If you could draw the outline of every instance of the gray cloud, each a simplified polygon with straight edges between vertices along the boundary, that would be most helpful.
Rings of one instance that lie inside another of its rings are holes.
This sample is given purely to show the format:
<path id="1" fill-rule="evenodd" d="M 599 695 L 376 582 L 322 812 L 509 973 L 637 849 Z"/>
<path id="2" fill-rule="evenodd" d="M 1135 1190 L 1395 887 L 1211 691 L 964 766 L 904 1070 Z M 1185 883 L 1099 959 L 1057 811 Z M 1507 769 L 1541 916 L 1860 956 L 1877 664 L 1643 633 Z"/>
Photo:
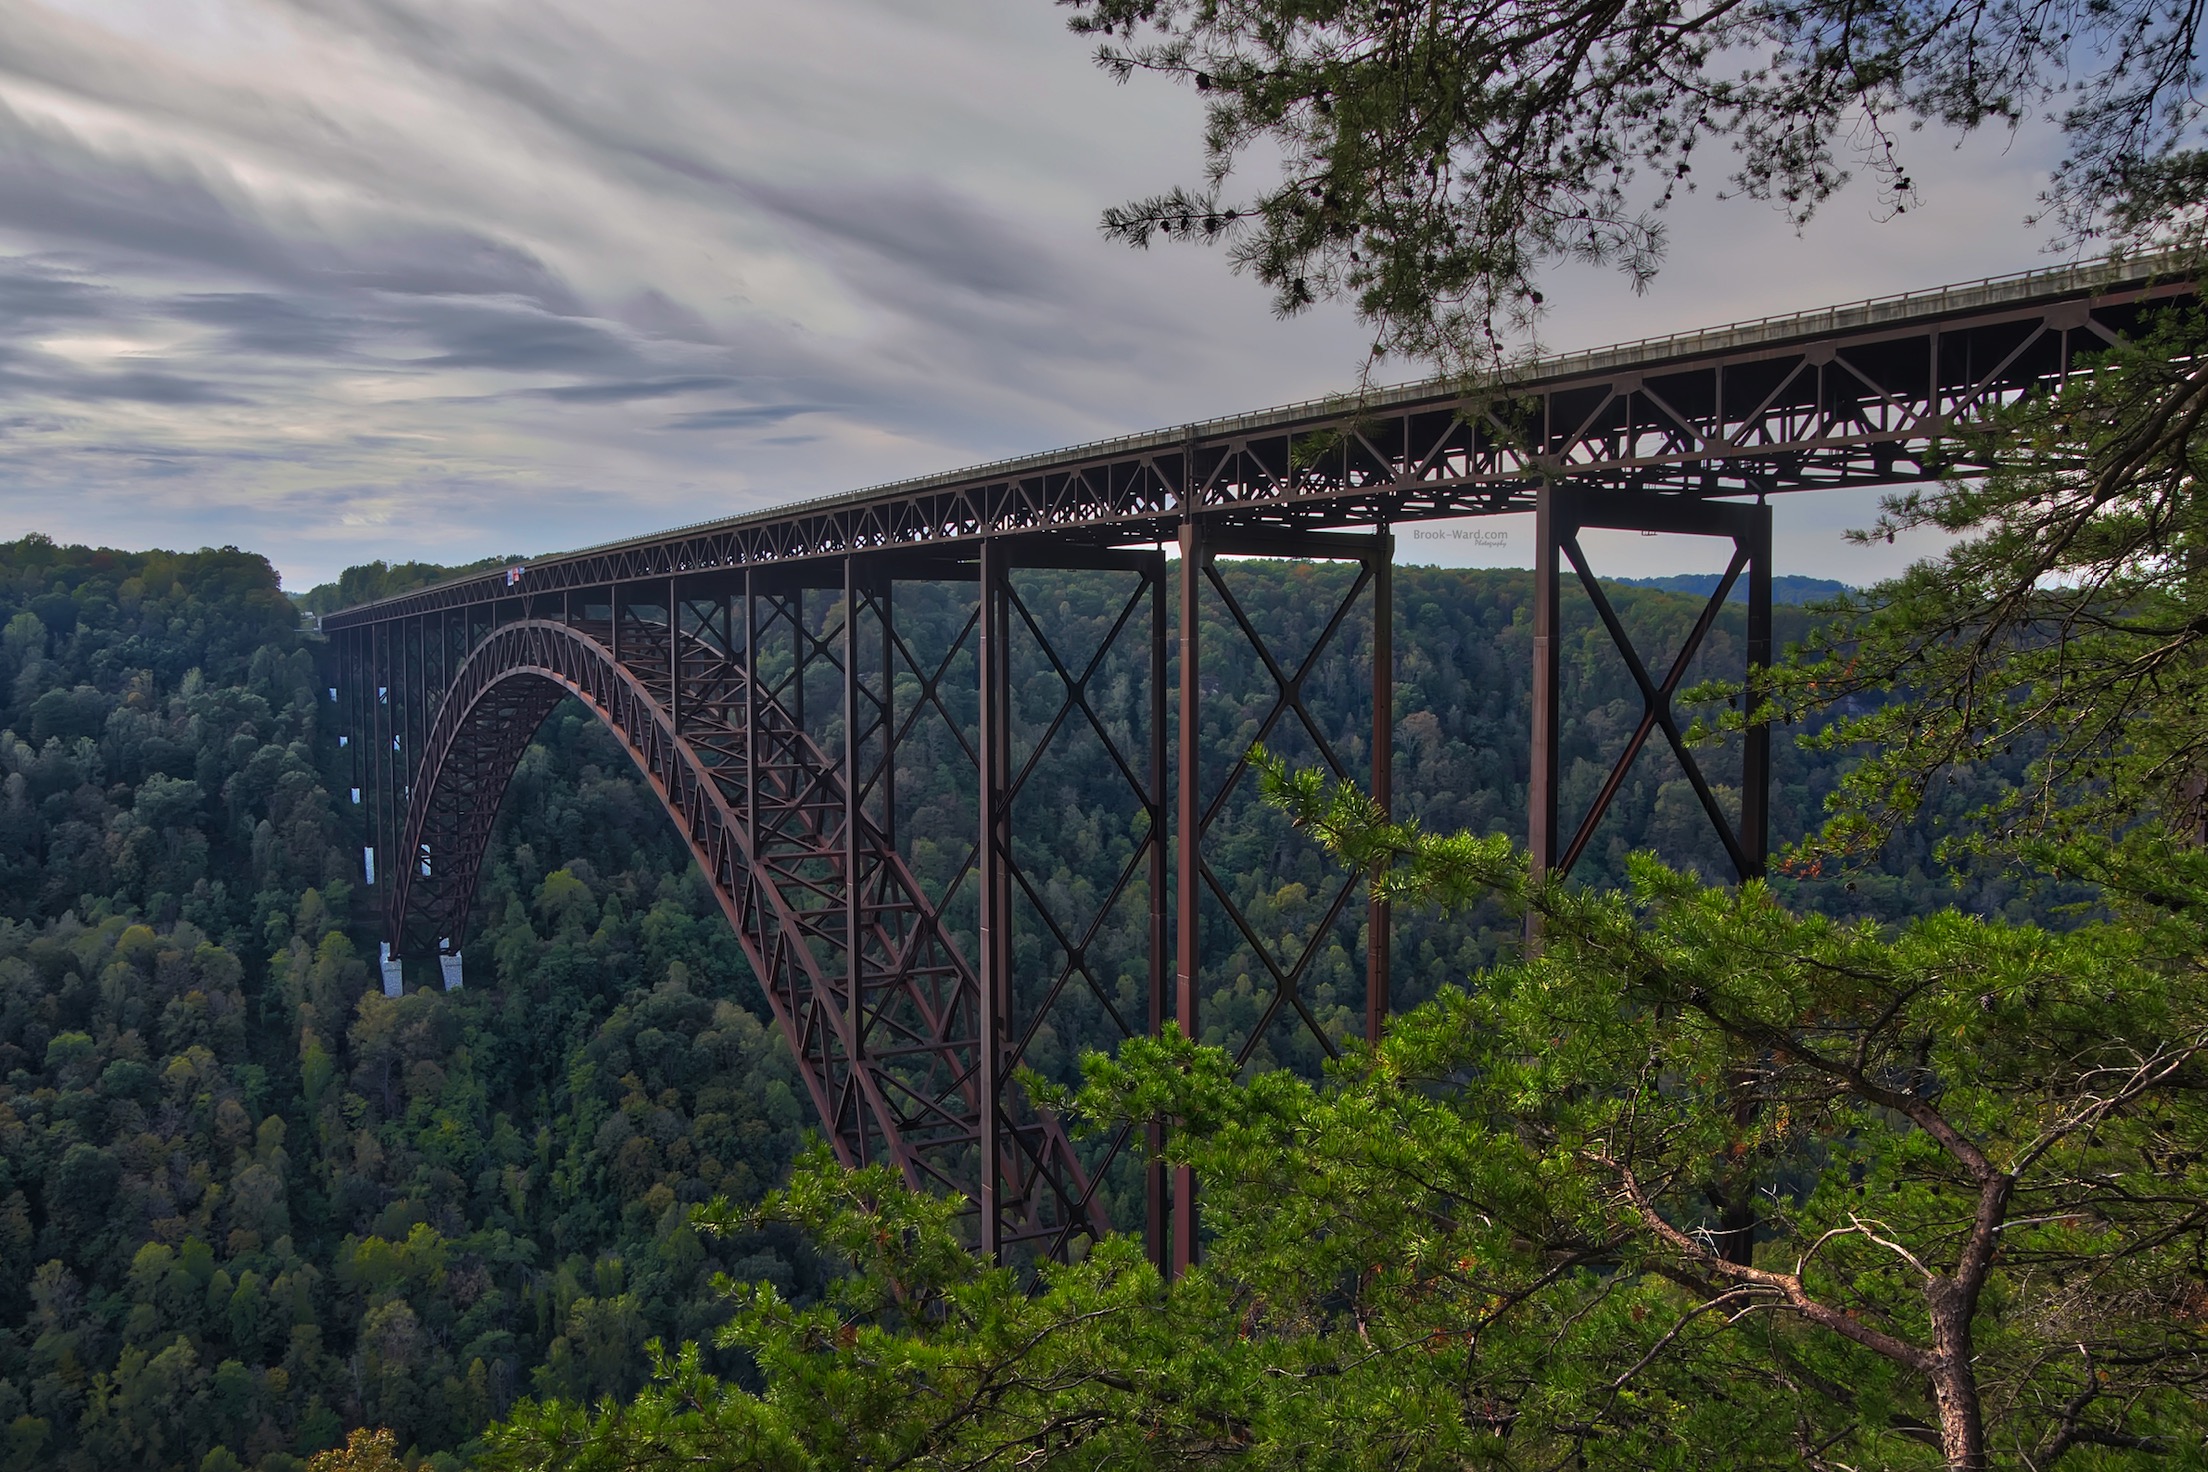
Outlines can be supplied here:
<path id="1" fill-rule="evenodd" d="M 186 406 L 237 403 L 238 396 L 205 382 L 155 370 L 141 369 L 110 373 L 82 374 L 58 386 L 63 396 L 88 401 L 118 400 L 145 404 Z"/>
<path id="2" fill-rule="evenodd" d="M 318 303 L 261 292 L 192 293 L 169 301 L 166 309 L 181 321 L 200 324 L 221 332 L 221 349 L 233 353 L 329 359 L 350 355 L 362 334 L 357 317 L 332 311 Z"/>
<path id="3" fill-rule="evenodd" d="M 179 266 L 210 268 L 221 273 L 319 291 L 349 287 L 416 296 L 478 295 L 518 297 L 555 312 L 581 310 L 580 297 L 529 250 L 484 232 L 406 219 L 399 210 L 356 224 L 346 237 L 333 237 L 300 221 L 287 230 L 235 183 L 201 164 L 173 154 L 136 156 L 103 150 L 59 126 L 32 122 L 0 100 L 0 225 L 54 245 Z"/>
<path id="4" fill-rule="evenodd" d="M 298 275 L 267 233 L 249 227 L 232 204 L 221 198 L 213 182 L 180 163 L 166 170 L 103 154 L 58 125 L 35 123 L 0 101 L 0 225 L 31 234 L 47 245 L 109 251 L 278 276 Z"/>
<path id="5" fill-rule="evenodd" d="M 677 415 L 668 421 L 665 427 L 680 430 L 716 430 L 771 426 L 805 414 L 820 412 L 820 406 L 793 404 L 718 408 Z M 783 437 L 768 443 L 784 444 L 809 442 L 813 437 Z"/>
<path id="6" fill-rule="evenodd" d="M 642 364 L 632 344 L 606 322 L 577 316 L 562 316 L 514 305 L 491 302 L 449 301 L 438 303 L 434 310 L 412 314 L 415 328 L 438 343 L 439 350 L 418 362 L 433 367 L 491 369 L 515 372 L 632 372 Z"/>
<path id="7" fill-rule="evenodd" d="M 541 551 L 969 462 L 1327 392 L 1352 372 L 1362 334 L 1334 310 L 1282 324 L 1214 251 L 1124 252 L 1096 234 L 1102 205 L 1194 174 L 1199 113 L 1184 92 L 1102 78 L 1046 0 L 933 0 L 925 7 L 857 0 L 660 0 L 647 12 L 556 0 L 210 0 L 188 7 L 25 0 L 0 9 L 0 420 L 0 536 L 28 529 L 133 545 L 231 543 L 268 549 L 295 584 L 372 556 L 459 559 L 513 549 L 519 525 Z M 2045 162 L 2026 149 L 1912 163 L 1931 207 L 1899 229 L 1840 214 L 1801 242 L 1752 205 L 1682 212 L 1675 265 L 1644 300 L 1608 276 L 1559 272 L 1551 330 L 1560 346 L 1586 345 L 2032 264 L 2030 238 L 1989 238 L 1984 222 L 2024 215 Z"/>
<path id="8" fill-rule="evenodd" d="M 939 186 L 894 183 L 871 186 L 782 186 L 753 183 L 741 186 L 744 194 L 828 244 L 854 248 L 899 274 L 992 299 L 1038 300 L 1066 287 L 1062 273 L 1050 271 L 1038 248 L 1009 220 L 986 213 Z"/>
<path id="9" fill-rule="evenodd" d="M 98 321 L 114 310 L 114 294 L 98 285 L 73 277 L 57 265 L 33 259 L 0 261 L 0 320 L 14 333 L 58 323 Z"/>
<path id="10" fill-rule="evenodd" d="M 531 395 L 566 403 L 623 404 L 721 388 L 734 381 L 726 376 L 702 375 L 644 380 L 569 384 L 524 391 Z"/>

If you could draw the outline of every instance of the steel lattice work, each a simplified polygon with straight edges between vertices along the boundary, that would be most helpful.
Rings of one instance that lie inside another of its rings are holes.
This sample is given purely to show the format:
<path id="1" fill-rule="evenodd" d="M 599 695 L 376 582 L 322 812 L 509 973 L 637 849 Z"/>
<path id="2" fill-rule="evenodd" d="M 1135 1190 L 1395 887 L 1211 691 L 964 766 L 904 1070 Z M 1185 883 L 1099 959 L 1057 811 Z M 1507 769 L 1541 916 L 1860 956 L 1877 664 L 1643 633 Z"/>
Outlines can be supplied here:
<path id="1" fill-rule="evenodd" d="M 831 498 L 533 562 L 350 610 L 323 620 L 395 964 L 458 952 L 498 804 L 527 744 L 555 704 L 575 696 L 626 743 L 712 882 L 843 1159 L 892 1161 L 912 1181 L 969 1197 L 981 1250 L 1059 1255 L 1114 1224 L 1106 1180 L 1136 1181 L 1153 1252 L 1185 1264 L 1197 1244 L 1194 1182 L 1166 1180 L 1124 1136 L 1076 1145 L 1014 1079 L 1064 1017 L 1101 1042 L 1177 1023 L 1199 1033 L 1207 964 L 1224 944 L 1252 957 L 1266 997 L 1255 1029 L 1225 1041 L 1247 1061 L 1285 1028 L 1328 1055 L 1341 1045 L 1304 994 L 1310 957 L 1362 913 L 1365 1035 L 1376 1036 L 1388 1011 L 1389 916 L 1343 881 L 1292 944 L 1261 933 L 1204 846 L 1223 811 L 1249 800 L 1249 747 L 1283 742 L 1389 801 L 1394 722 L 1390 527 L 1407 521 L 1532 510 L 1537 517 L 1528 839 L 1537 866 L 1571 869 L 1645 748 L 1663 738 L 1739 876 L 1761 873 L 1767 846 L 1768 733 L 1741 742 L 1737 817 L 1682 738 L 1671 703 L 1729 592 L 1746 581 L 1749 665 L 1770 658 L 1770 492 L 1919 481 L 1958 465 L 1957 432 L 1995 406 L 2053 384 L 2187 286 L 2143 267 L 2101 266 L 2012 278 L 1532 364 L 1503 389 L 1412 388 L 1255 414 Z M 1567 828 L 1558 797 L 1558 605 L 1567 570 L 1576 575 L 1638 688 L 1644 709 L 1590 807 Z M 1729 539 L 1729 570 L 1683 647 L 1653 669 L 1606 598 L 1579 538 L 1592 527 Z M 1050 771 L 1077 748 L 1125 793 L 1115 868 L 1076 904 L 1048 876 Z M 946 874 L 915 872 L 898 755 L 917 739 L 934 742 L 972 812 L 969 852 Z M 1294 650 L 1240 601 L 1221 556 L 1335 559 L 1351 568 Z M 1264 673 L 1226 739 L 1204 734 L 1216 703 L 1199 644 L 1236 639 Z M 1348 726 L 1307 699 L 1313 669 L 1342 658 L 1369 669 L 1369 696 Z M 1020 581 L 1041 568 L 1090 580 L 1079 617 L 1037 606 Z M 920 595 L 955 611 L 927 645 L 908 606 Z"/>

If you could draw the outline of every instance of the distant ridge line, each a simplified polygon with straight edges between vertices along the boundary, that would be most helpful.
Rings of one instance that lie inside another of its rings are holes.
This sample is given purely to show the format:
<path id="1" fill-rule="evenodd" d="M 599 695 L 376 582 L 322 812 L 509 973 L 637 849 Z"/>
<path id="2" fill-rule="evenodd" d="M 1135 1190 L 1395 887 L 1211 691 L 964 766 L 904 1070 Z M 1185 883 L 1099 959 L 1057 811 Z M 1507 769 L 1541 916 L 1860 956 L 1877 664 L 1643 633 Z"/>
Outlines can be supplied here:
<path id="1" fill-rule="evenodd" d="M 1799 575 L 1774 575 L 1772 579 L 1773 603 L 1796 605 L 1822 601 L 1857 591 L 1855 586 L 1837 580 Z M 1716 590 L 1722 574 L 1711 572 L 1632 578 L 1604 578 L 1605 582 L 1672 592 L 1698 594 L 1706 598 Z M 1728 598 L 1728 602 L 1746 602 L 1745 582 L 1737 583 Z"/>

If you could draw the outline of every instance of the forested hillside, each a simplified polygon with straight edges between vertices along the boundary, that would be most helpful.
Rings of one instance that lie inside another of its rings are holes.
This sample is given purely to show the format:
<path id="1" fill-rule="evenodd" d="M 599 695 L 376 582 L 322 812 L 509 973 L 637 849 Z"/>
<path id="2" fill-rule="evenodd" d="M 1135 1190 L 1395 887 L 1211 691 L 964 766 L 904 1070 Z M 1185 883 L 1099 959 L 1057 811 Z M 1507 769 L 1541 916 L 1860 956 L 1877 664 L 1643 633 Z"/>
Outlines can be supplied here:
<path id="1" fill-rule="evenodd" d="M 705 1239 L 686 1222 L 688 1205 L 721 1194 L 741 1206 L 780 1178 L 810 1123 L 789 1064 L 715 903 L 620 749 L 575 706 L 561 709 L 522 764 L 486 868 L 463 991 L 387 999 L 369 983 L 373 917 L 355 888 L 359 850 L 311 632 L 258 556 L 99 551 L 28 537 L 0 550 L 0 1468 L 283 1470 L 363 1423 L 389 1425 L 415 1453 L 453 1460 L 522 1394 L 587 1399 L 636 1388 L 647 1338 L 699 1338 L 726 1310 L 706 1281 L 722 1271 L 807 1299 L 819 1268 L 794 1238 Z M 1517 829 L 1524 806 L 1526 574 L 1404 568 L 1398 573 L 1397 790 L 1430 828 Z M 1054 893 L 1095 901 L 1141 835 L 1094 752 L 1048 767 L 1021 810 L 1020 839 Z M 1332 864 L 1247 792 L 1226 810 L 1211 855 L 1260 931 L 1294 951 L 1317 931 Z M 1582 609 L 1568 623 L 1567 809 L 1585 802 L 1641 708 L 1624 669 Z M 1600 881 L 1642 844 L 1715 870 L 1717 850 L 1669 756 L 1645 760 L 1583 870 Z M 939 893 L 957 871 L 970 825 L 947 729 L 915 737 L 898 776 L 913 861 Z M 2024 903 L 1994 883 L 1960 894 L 1932 887 L 1922 835 L 1896 846 L 1890 878 L 1845 887 L 1809 876 L 1785 881 L 1807 902 L 1889 916 L 1957 898 L 1984 910 Z M 1228 574 L 1242 602 L 1283 646 L 1310 641 L 1347 573 L 1299 564 L 1235 563 Z M 1398 996 L 1415 1001 L 1492 957 L 1514 928 L 1405 919 L 1398 930 Z M 1207 630 L 1207 743 L 1215 757 L 1252 732 L 1267 703 L 1258 666 L 1221 619 Z M 1345 1036 L 1362 1010 L 1360 905 L 1351 905 L 1313 958 L 1307 991 L 1321 1024 Z M 1370 681 L 1354 616 L 1340 658 L 1319 662 L 1307 694 L 1356 764 Z M 1214 914 L 1207 1033 L 1247 1033 L 1260 1006 L 1248 944 Z M 1812 822 L 1836 769 L 1780 740 L 1775 816 L 1783 838 Z M 1035 602 L 1075 625 L 1109 618 L 1110 589 L 1069 575 L 1022 574 Z M 1618 606 L 1649 643 L 1667 649 L 1700 608 L 1676 593 L 1626 588 Z M 1139 883 L 1097 946 L 1124 982 L 1140 973 Z M 899 593 L 917 640 L 952 636 L 963 615 L 951 591 Z M 1063 1023 L 1037 1061 L 1067 1076 L 1089 1037 Z M 357 569 L 350 588 L 387 592 L 439 569 Z M 1738 666 L 1738 609 L 1714 634 L 1708 668 Z M 1316 1051 L 1282 1033 L 1256 1059 L 1309 1066 Z M 1030 667 L 1020 688 L 1033 723 L 1047 719 L 1049 682 Z M 1023 986 L 1053 961 L 1032 932 L 1022 940 Z"/>
<path id="2" fill-rule="evenodd" d="M 523 767 L 483 896 L 496 961 L 467 992 L 386 1000 L 369 982 L 353 889 L 359 843 L 324 774 L 334 748 L 308 637 L 264 560 L 232 551 L 170 556 L 59 548 L 32 537 L 0 548 L 0 1080 L 0 1462 L 8 1468 L 290 1469 L 361 1421 L 389 1425 L 420 1451 L 455 1450 L 522 1393 L 592 1396 L 634 1386 L 650 1335 L 696 1337 L 719 1311 L 704 1284 L 719 1269 L 806 1292 L 808 1264 L 781 1241 L 707 1245 L 683 1223 L 686 1204 L 720 1192 L 742 1201 L 779 1177 L 804 1127 L 783 1051 L 754 1015 L 754 993 L 717 911 L 619 751 L 584 721 L 556 717 Z"/>

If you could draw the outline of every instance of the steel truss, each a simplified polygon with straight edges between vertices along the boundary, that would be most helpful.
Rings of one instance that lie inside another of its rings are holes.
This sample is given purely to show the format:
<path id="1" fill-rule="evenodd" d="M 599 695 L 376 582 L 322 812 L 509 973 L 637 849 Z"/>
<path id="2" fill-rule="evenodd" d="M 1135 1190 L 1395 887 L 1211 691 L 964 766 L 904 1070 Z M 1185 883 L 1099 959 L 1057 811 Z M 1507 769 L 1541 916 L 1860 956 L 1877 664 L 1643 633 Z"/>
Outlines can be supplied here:
<path id="1" fill-rule="evenodd" d="M 1751 724 L 1743 735 L 1738 820 L 1723 810 L 1694 750 L 1686 742 L 1672 702 L 1723 607 L 1745 575 L 1747 582 L 1746 678 L 1771 662 L 1771 509 L 1766 502 L 1664 502 L 1566 486 L 1544 489 L 1536 512 L 1533 630 L 1534 657 L 1528 834 L 1532 872 L 1565 876 L 1582 857 L 1652 735 L 1662 733 L 1740 880 L 1763 875 L 1768 854 L 1769 729 L 1764 723 Z M 1644 711 L 1593 800 L 1566 838 L 1560 819 L 1559 737 L 1563 720 L 1559 637 L 1563 570 L 1567 566 L 1576 576 L 1641 695 Z M 1725 538 L 1733 548 L 1725 573 L 1660 679 L 1656 679 L 1597 578 L 1578 536 L 1591 529 Z"/>
<path id="2" fill-rule="evenodd" d="M 1178 701 L 1174 1020 L 1187 1037 L 1206 1038 L 1203 1013 L 1205 962 L 1222 951 L 1203 923 L 1207 911 L 1219 916 L 1264 974 L 1265 1003 L 1255 1025 L 1240 1037 L 1220 1037 L 1239 1065 L 1247 1065 L 1284 1014 L 1329 1058 L 1339 1055 L 1339 1041 L 1314 1014 L 1301 984 L 1363 882 L 1359 876 L 1343 876 L 1321 903 L 1319 919 L 1287 953 L 1254 925 L 1230 883 L 1205 859 L 1205 838 L 1240 792 L 1246 801 L 1253 751 L 1294 732 L 1335 778 L 1361 780 L 1385 807 L 1392 788 L 1392 535 L 1274 534 L 1214 530 L 1199 518 L 1182 526 L 1178 540 Z M 1301 656 L 1282 654 L 1238 598 L 1217 563 L 1220 556 L 1284 556 L 1347 561 L 1358 570 Z M 1306 682 L 1329 655 L 1340 655 L 1344 627 L 1361 604 L 1370 618 L 1371 723 L 1368 772 L 1355 772 L 1305 697 Z M 1203 723 L 1208 686 L 1202 654 L 1203 607 L 1207 587 L 1233 633 L 1257 658 L 1265 677 L 1264 710 L 1245 739 L 1238 734 L 1225 749 L 1207 753 Z M 1389 916 L 1385 905 L 1368 900 L 1364 1032 L 1376 1042 L 1388 1007 Z M 1187 1269 L 1198 1249 L 1196 1183 L 1186 1167 L 1177 1170 L 1170 1189 L 1168 1240 L 1152 1246 L 1177 1272 Z M 1206 782 L 1205 755 L 1225 763 L 1224 773 Z"/>
<path id="3" fill-rule="evenodd" d="M 1203 1037 L 1207 990 L 1225 953 L 1248 954 L 1259 1020 L 1222 1042 L 1247 1063 L 1282 1036 L 1331 1057 L 1352 1028 L 1315 1012 L 1306 985 L 1316 952 L 1350 927 L 1357 882 L 1330 885 L 1300 939 L 1263 934 L 1204 846 L 1230 803 L 1249 801 L 1249 746 L 1270 740 L 1390 798 L 1393 652 L 1389 526 L 1418 519 L 1532 510 L 1538 520 L 1529 841 L 1537 870 L 1569 873 L 1656 735 L 1675 753 L 1738 876 L 1761 873 L 1767 849 L 1768 733 L 1751 729 L 1742 745 L 1741 812 L 1729 816 L 1680 730 L 1671 702 L 1733 586 L 1748 580 L 1750 667 L 1770 659 L 1770 492 L 1921 480 L 1956 462 L 1959 431 L 1989 408 L 2046 387 L 2189 285 L 2157 278 L 2152 264 L 2050 273 L 1549 361 L 1478 394 L 1435 384 L 1238 417 L 790 507 L 474 576 L 324 618 L 336 695 L 389 943 L 416 962 L 460 945 L 499 800 L 528 741 L 557 702 L 575 696 L 620 736 L 685 836 L 726 911 L 843 1160 L 893 1162 L 911 1183 L 959 1192 L 973 1203 L 976 1246 L 1001 1257 L 1062 1256 L 1136 1211 L 1158 1260 L 1185 1266 L 1198 1250 L 1195 1182 L 1156 1167 L 1159 1133 L 1076 1144 L 1022 1093 L 1019 1070 L 1065 1071 L 1060 1026 L 1092 1043 L 1176 1024 Z M 1577 576 L 1639 689 L 1645 710 L 1589 809 L 1567 832 L 1558 802 L 1558 617 L 1565 568 Z M 1596 527 L 1731 539 L 1725 582 L 1659 676 L 1608 602 L 1579 538 Z M 1355 568 L 1308 650 L 1286 652 L 1234 594 L 1230 556 L 1332 559 Z M 1064 874 L 1048 843 L 1067 802 L 1057 767 L 1077 746 L 1105 755 L 1111 789 L 1083 800 L 1120 820 L 1107 872 Z M 973 773 L 968 852 L 922 882 L 905 825 L 943 807 L 899 762 L 918 741 L 956 787 Z M 1347 657 L 1359 619 L 1370 619 L 1369 763 L 1345 753 L 1349 728 L 1306 698 L 1314 668 Z M 1263 674 L 1253 724 L 1209 740 L 1205 715 L 1232 699 L 1200 656 L 1210 637 L 1246 643 Z M 1363 1032 L 1376 1038 L 1388 1012 L 1389 916 L 1367 899 Z M 1022 569 L 1076 570 L 1099 612 L 1066 615 L 1023 595 Z M 937 644 L 922 647 L 914 605 L 958 604 Z"/>
<path id="4" fill-rule="evenodd" d="M 1036 1049 L 1047 1032 L 1068 1030 L 1093 1047 L 1156 1031 L 1162 1019 L 1167 926 L 1165 559 L 1160 553 L 1076 550 L 1071 558 L 1039 549 L 1015 563 L 1012 550 L 986 544 L 977 569 L 979 840 L 974 857 L 985 992 L 1002 1018 L 998 1086 L 1016 1070 L 1040 1065 Z M 1057 882 L 1060 856 L 1050 836 L 1072 802 L 1053 785 L 1061 763 L 1085 749 L 1106 757 L 1108 792 L 1086 795 L 1106 812 L 1134 819 L 1116 827 L 1126 849 L 1083 886 Z M 1023 595 L 1016 572 L 1039 567 L 1083 573 L 1098 607 L 1087 639 Z M 1127 1154 L 1129 1133 L 1122 1129 L 1089 1153 L 1091 1191 L 1103 1186 Z M 1138 953 L 1131 956 L 1113 936 L 1114 918 L 1136 921 Z M 1154 1170 L 1130 1183 L 1152 1197 Z M 1130 994 L 1114 983 L 1122 976 L 1135 983 Z"/>
<path id="5" fill-rule="evenodd" d="M 519 587 L 549 592 L 897 549 L 963 548 L 1000 535 L 1111 545 L 1172 541 L 1190 513 L 1244 529 L 1311 530 L 1533 509 L 1541 485 L 1568 482 L 1651 496 L 1706 497 L 1921 481 L 1963 454 L 1955 435 L 1990 409 L 2054 381 L 2137 325 L 2144 309 L 2190 296 L 2191 279 L 2152 259 L 2058 270 L 1529 363 L 1496 386 L 1421 385 L 1243 415 L 790 506 L 525 564 Z M 487 573 L 329 617 L 324 627 L 474 605 L 507 592 L 505 575 Z"/>
<path id="6" fill-rule="evenodd" d="M 674 586 L 537 600 L 482 623 L 426 725 L 403 829 L 384 849 L 414 858 L 387 873 L 385 925 L 400 955 L 421 958 L 458 945 L 503 789 L 535 729 L 562 698 L 576 696 L 621 738 L 684 834 L 715 890 L 794 1053 L 824 1127 L 844 1160 L 892 1162 L 912 1184 L 962 1192 L 981 1205 L 980 1239 L 996 1248 L 1059 1252 L 1105 1228 L 1087 1175 L 1057 1121 L 1034 1110 L 992 1062 L 1007 1058 L 1003 1016 L 982 1010 L 980 982 L 888 835 L 893 685 L 882 678 L 888 662 L 864 655 L 866 629 L 879 655 L 888 593 L 852 568 L 826 623 L 807 614 L 805 587 L 789 585 L 707 593 Z M 833 721 L 842 747 L 833 758 L 805 723 L 807 686 L 842 686 Z M 401 710 L 428 706 L 420 687 Z"/>

